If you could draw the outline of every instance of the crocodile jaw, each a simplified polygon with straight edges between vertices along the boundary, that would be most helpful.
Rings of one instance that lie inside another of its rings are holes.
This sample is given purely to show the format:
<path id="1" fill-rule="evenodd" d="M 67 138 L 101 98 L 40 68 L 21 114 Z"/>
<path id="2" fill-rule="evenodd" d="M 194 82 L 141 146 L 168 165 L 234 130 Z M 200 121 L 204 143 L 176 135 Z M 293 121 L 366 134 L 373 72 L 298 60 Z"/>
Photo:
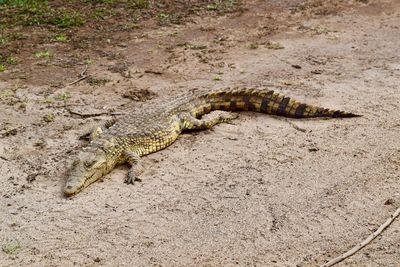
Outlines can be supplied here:
<path id="1" fill-rule="evenodd" d="M 69 176 L 69 177 L 63 191 L 65 196 L 69 197 L 74 195 L 78 193 L 83 189 L 100 178 L 102 177 L 102 171 L 93 171 L 95 172 L 91 172 L 86 175 L 76 176 L 78 175 L 73 175 Z"/>

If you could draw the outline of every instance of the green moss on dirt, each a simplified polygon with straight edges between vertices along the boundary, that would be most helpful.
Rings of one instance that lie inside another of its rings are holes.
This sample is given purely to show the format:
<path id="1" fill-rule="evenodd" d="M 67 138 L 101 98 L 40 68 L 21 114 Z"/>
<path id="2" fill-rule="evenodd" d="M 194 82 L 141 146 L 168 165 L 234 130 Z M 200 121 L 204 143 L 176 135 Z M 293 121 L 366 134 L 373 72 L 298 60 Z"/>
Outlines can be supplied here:
<path id="1" fill-rule="evenodd" d="M 135 31 L 146 26 L 145 21 L 151 20 L 161 26 L 167 26 L 173 24 L 185 24 L 191 16 L 218 15 L 241 11 L 243 6 L 241 0 L 193 0 L 189 1 L 173 0 L 68 0 L 0 0 L 0 57 L 1 70 L 11 69 L 17 64 L 24 63 L 27 59 L 38 58 L 51 58 L 50 54 L 40 54 L 40 46 L 53 42 L 60 43 L 53 52 L 57 54 L 57 49 L 67 48 L 74 50 L 84 50 L 89 48 L 106 46 L 113 42 L 104 40 L 112 40 L 112 36 L 117 32 L 126 32 Z"/>

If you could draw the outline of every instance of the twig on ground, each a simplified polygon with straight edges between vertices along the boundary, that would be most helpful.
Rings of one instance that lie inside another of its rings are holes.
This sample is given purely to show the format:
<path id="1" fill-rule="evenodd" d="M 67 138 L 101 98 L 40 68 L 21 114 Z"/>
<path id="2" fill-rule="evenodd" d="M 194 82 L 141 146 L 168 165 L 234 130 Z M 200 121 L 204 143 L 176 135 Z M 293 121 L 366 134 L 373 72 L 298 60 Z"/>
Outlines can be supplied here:
<path id="1" fill-rule="evenodd" d="M 66 107 L 66 109 L 69 113 L 73 115 L 77 115 L 84 118 L 95 117 L 101 116 L 104 115 L 110 115 L 114 116 L 119 115 L 126 115 L 126 113 L 116 112 L 105 111 L 103 112 L 87 113 L 83 113 L 76 111 L 69 109 L 71 108 Z"/>
<path id="2" fill-rule="evenodd" d="M 80 74 L 80 78 L 79 78 L 76 80 L 68 84 L 69 85 L 73 85 L 89 77 L 91 75 L 85 75 L 86 72 L 88 68 L 88 66 L 87 64 L 85 68 Z"/>
<path id="3" fill-rule="evenodd" d="M 379 235 L 383 232 L 383 230 L 387 228 L 400 214 L 400 208 L 398 208 L 385 223 L 384 223 L 373 233 L 369 236 L 363 241 L 345 253 L 337 257 L 322 265 L 320 266 L 323 267 L 329 267 L 334 265 L 351 256 L 367 245 Z"/>
<path id="4" fill-rule="evenodd" d="M 68 84 L 69 85 L 73 85 L 89 77 L 89 75 L 87 76 L 85 76 L 78 79 Z"/>
<path id="5" fill-rule="evenodd" d="M 80 76 L 83 77 L 84 77 L 86 72 L 88 69 L 88 65 L 86 65 L 85 69 L 81 72 Z"/>
<path id="6" fill-rule="evenodd" d="M 70 103 L 72 104 L 66 103 L 62 103 L 64 104 L 56 105 L 47 105 L 47 107 L 54 108 L 58 108 L 56 109 L 62 108 L 77 107 L 81 106 L 85 106 L 88 104 L 78 104 Z"/>
<path id="7" fill-rule="evenodd" d="M 295 129 L 302 132 L 306 132 L 307 130 L 298 126 L 289 120 L 286 121 Z"/>
<path id="8" fill-rule="evenodd" d="M 0 159 L 4 160 L 5 161 L 9 161 L 9 159 L 5 157 L 0 155 Z"/>
<path id="9" fill-rule="evenodd" d="M 145 70 L 144 73 L 153 74 L 157 75 L 161 75 L 164 73 L 162 71 L 152 70 Z"/>
<path id="10" fill-rule="evenodd" d="M 123 115 L 127 115 L 127 113 L 123 112 L 113 112 L 109 114 L 113 116 Z"/>

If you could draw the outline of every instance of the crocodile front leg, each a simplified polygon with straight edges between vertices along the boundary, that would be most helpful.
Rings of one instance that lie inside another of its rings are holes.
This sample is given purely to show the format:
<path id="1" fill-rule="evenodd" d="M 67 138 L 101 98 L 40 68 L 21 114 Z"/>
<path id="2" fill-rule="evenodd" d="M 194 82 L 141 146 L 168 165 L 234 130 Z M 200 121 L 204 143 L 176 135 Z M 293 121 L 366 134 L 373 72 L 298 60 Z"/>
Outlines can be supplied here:
<path id="1" fill-rule="evenodd" d="M 89 141 L 92 141 L 97 139 L 103 132 L 105 130 L 109 128 L 115 124 L 116 123 L 116 119 L 113 118 L 113 119 L 108 120 L 97 126 L 94 126 L 91 130 L 80 136 L 80 139 L 89 139 Z"/>
<path id="2" fill-rule="evenodd" d="M 131 167 L 125 180 L 125 183 L 130 184 L 134 184 L 135 181 L 141 181 L 138 177 L 139 175 L 143 173 L 144 169 L 142 165 L 140 156 L 137 153 L 133 152 L 126 152 L 127 161 L 131 166 Z"/>

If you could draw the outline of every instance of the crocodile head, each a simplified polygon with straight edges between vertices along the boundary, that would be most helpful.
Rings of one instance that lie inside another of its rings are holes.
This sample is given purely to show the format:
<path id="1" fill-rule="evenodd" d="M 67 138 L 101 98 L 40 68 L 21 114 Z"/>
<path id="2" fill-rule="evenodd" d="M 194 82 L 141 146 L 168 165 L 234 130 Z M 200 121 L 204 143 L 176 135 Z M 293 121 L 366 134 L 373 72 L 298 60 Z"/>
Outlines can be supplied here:
<path id="1" fill-rule="evenodd" d="M 92 183 L 96 181 L 109 172 L 109 167 L 107 163 L 107 159 L 104 150 L 90 151 L 86 151 L 79 152 L 77 159 L 73 162 L 68 179 L 64 188 L 64 194 L 67 196 L 72 196 L 78 193 L 83 189 Z"/>

